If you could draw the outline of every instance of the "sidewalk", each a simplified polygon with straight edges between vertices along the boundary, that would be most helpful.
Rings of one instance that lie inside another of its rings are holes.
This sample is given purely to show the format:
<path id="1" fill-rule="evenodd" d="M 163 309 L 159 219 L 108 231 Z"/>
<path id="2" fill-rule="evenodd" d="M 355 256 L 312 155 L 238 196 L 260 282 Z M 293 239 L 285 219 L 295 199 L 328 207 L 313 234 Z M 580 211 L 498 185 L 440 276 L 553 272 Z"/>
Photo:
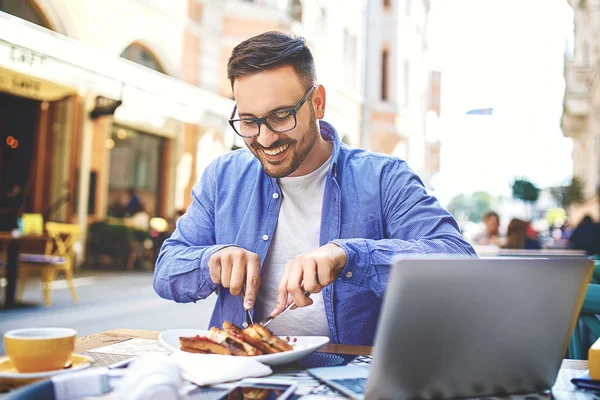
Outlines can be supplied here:
<path id="1" fill-rule="evenodd" d="M 42 305 L 42 291 L 39 279 L 31 279 L 26 286 L 23 298 L 25 303 L 38 305 L 32 307 L 0 311 L 0 332 L 21 328 L 50 326 L 69 327 L 77 330 L 80 336 L 117 328 L 126 328 L 156 330 L 162 330 L 174 328 L 206 328 L 216 299 L 214 295 L 207 300 L 194 303 L 180 304 L 162 299 L 155 293 L 152 284 L 152 272 L 115 272 L 81 271 L 76 274 L 75 282 L 79 298 L 79 304 L 73 304 L 65 281 L 59 278 L 53 285 L 52 306 L 47 309 Z M 3 338 L 0 336 L 0 354 L 4 354 Z M 0 296 L 4 297 L 4 289 L 0 289 Z"/>

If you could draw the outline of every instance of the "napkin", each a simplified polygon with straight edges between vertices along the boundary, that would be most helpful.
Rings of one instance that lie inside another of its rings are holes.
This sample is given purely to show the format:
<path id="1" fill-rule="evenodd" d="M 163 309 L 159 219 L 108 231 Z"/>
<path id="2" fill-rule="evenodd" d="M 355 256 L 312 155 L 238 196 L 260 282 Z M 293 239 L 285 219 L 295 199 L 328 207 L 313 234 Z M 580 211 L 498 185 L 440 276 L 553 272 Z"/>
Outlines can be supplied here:
<path id="1" fill-rule="evenodd" d="M 239 380 L 245 378 L 269 376 L 272 372 L 271 368 L 249 357 L 240 357 L 221 355 L 190 353 L 179 351 L 174 353 L 170 356 L 177 364 L 181 370 L 183 378 L 199 386 L 210 385 Z"/>

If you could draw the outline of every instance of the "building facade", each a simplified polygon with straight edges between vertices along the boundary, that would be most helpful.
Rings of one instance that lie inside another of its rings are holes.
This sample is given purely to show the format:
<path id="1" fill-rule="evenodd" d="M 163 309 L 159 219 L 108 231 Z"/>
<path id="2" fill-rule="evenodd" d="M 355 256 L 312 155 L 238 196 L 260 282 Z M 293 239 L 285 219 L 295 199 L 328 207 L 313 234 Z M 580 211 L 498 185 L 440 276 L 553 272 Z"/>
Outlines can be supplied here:
<path id="1" fill-rule="evenodd" d="M 129 189 L 135 189 L 147 212 L 152 216 L 170 217 L 179 209 L 184 209 L 191 200 L 189 193 L 197 178 L 195 169 L 198 156 L 212 159 L 223 152 L 222 141 L 233 102 L 227 98 L 200 87 L 200 48 L 196 21 L 198 8 L 184 0 L 166 3 L 159 1 L 117 1 L 100 3 L 89 0 L 30 0 L 0 2 L 0 129 L 3 137 L 0 151 L 2 200 L 2 211 L 43 213 L 47 220 L 76 222 L 86 228 L 89 222 L 101 220 L 127 202 Z M 205 148 L 204 152 L 198 151 L 201 140 Z"/>
<path id="2" fill-rule="evenodd" d="M 353 146 L 367 148 L 373 151 L 396 155 L 408 161 L 411 167 L 422 176 L 427 184 L 429 178 L 437 171 L 435 167 L 439 158 L 439 146 L 428 142 L 426 136 L 426 124 L 428 112 L 433 104 L 437 104 L 439 117 L 439 75 L 431 75 L 427 63 L 427 21 L 430 5 L 428 0 L 349 0 L 344 2 L 315 0 L 296 1 L 295 14 L 300 19 L 292 21 L 291 30 L 307 39 L 315 57 L 319 80 L 327 87 L 328 99 L 326 119 L 335 125 L 343 141 Z"/>
<path id="3" fill-rule="evenodd" d="M 426 62 L 428 0 L 174 0 L 167 2 L 160 0 L 6 0 L 0 1 L 0 179 L 2 209 L 41 213 L 49 220 L 75 222 L 83 226 L 119 213 L 128 199 L 130 189 L 135 189 L 150 216 L 169 217 L 191 203 L 190 190 L 212 159 L 242 143 L 226 123 L 233 106 L 231 87 L 226 75 L 226 65 L 232 49 L 244 39 L 269 30 L 290 31 L 305 37 L 315 57 L 319 82 L 326 86 L 329 100 L 325 118 L 336 126 L 344 143 L 402 157 L 426 179 L 432 152 L 425 135 L 431 81 Z"/>
<path id="4" fill-rule="evenodd" d="M 585 200 L 583 204 L 575 205 L 571 211 L 572 222 L 577 222 L 586 214 L 590 214 L 596 219 L 600 218 L 599 205 L 600 177 L 600 11 L 600 0 L 568 0 L 574 11 L 574 44 L 573 53 L 566 57 L 565 64 L 565 77 L 566 85 L 564 101 L 564 108 L 561 124 L 564 135 L 573 139 L 573 174 L 583 180 Z"/>

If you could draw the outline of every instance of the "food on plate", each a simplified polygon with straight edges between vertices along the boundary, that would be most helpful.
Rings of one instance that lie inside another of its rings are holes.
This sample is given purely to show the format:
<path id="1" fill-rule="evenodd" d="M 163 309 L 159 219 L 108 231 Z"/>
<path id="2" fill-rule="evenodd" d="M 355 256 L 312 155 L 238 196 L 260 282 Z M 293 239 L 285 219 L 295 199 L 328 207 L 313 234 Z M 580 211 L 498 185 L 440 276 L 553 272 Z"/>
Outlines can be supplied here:
<path id="1" fill-rule="evenodd" d="M 208 338 L 197 335 L 194 337 L 180 337 L 181 350 L 193 353 L 216 354 L 230 355 L 233 354 L 231 350 L 228 346 L 221 344 L 215 342 Z"/>
<path id="2" fill-rule="evenodd" d="M 253 356 L 265 354 L 273 354 L 293 350 L 290 344 L 276 336 L 267 328 L 258 324 L 252 325 L 243 330 L 237 326 L 227 321 L 223 323 L 223 330 L 213 326 L 204 336 L 197 335 L 194 337 L 180 337 L 181 350 L 187 352 L 209 354 L 216 354 L 240 356 Z"/>
<path id="3" fill-rule="evenodd" d="M 265 353 L 270 354 L 293 350 L 292 347 L 285 341 L 276 336 L 267 328 L 258 324 L 254 324 L 242 331 L 243 337 L 245 341 L 258 348 Z"/>
<path id="4" fill-rule="evenodd" d="M 232 347 L 232 354 L 240 356 L 254 356 L 264 354 L 260 350 L 244 341 L 242 336 L 239 336 L 231 332 L 214 327 L 212 327 L 206 335 L 207 338 L 217 343 Z"/>

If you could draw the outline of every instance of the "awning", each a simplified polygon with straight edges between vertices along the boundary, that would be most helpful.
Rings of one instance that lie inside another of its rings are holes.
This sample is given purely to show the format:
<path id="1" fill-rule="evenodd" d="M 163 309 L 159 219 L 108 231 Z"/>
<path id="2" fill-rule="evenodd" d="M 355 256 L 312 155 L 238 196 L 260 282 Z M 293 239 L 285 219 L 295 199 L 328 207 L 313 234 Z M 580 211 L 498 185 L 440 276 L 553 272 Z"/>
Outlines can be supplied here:
<path id="1" fill-rule="evenodd" d="M 141 66 L 117 56 L 95 48 L 5 13 L 0 12 L 0 90 L 26 97 L 42 100 L 55 100 L 70 94 L 91 92 L 110 98 L 123 100 L 123 106 L 117 111 L 121 114 L 115 117 L 129 120 L 138 119 L 145 123 L 160 124 L 169 119 L 195 124 L 205 124 L 207 120 L 226 126 L 226 121 L 233 107 L 234 101 Z"/>

